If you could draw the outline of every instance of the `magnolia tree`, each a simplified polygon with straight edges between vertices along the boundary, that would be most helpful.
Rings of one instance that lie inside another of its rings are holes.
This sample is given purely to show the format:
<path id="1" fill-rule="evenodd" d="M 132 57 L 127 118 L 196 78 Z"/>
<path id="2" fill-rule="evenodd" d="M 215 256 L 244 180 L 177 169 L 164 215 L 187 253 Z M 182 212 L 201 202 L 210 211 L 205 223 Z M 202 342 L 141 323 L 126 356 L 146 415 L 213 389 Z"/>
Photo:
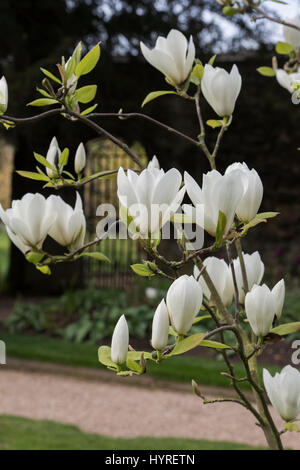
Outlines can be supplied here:
<path id="1" fill-rule="evenodd" d="M 80 143 L 73 159 L 74 169 L 72 173 L 65 170 L 69 157 L 69 149 L 61 149 L 55 137 L 51 141 L 46 156 L 33 152 L 38 165 L 35 172 L 17 171 L 22 176 L 43 182 L 45 187 L 56 190 L 68 186 L 77 190 L 94 180 L 117 176 L 120 219 L 98 226 L 94 240 L 86 242 L 86 222 L 81 199 L 78 192 L 74 209 L 55 194 L 47 198 L 40 194 L 26 194 L 5 211 L 0 206 L 0 216 L 11 240 L 42 273 L 51 274 L 52 264 L 73 261 L 86 255 L 103 261 L 107 260 L 106 254 L 92 249 L 106 237 L 120 236 L 126 234 L 140 244 L 146 255 L 142 262 L 131 267 L 138 276 L 163 276 L 171 282 L 165 299 L 160 300 L 153 317 L 151 343 L 153 351 L 136 351 L 129 345 L 129 332 L 124 312 L 115 327 L 110 346 L 99 347 L 99 361 L 121 377 L 146 373 L 147 361 L 159 363 L 198 347 L 214 348 L 222 354 L 224 361 L 224 376 L 228 378 L 235 392 L 232 398 L 205 399 L 195 380 L 192 385 L 194 392 L 205 404 L 231 401 L 244 407 L 253 414 L 271 449 L 282 449 L 281 434 L 288 431 L 298 431 L 297 418 L 300 411 L 300 373 L 289 365 L 273 377 L 265 369 L 263 373 L 264 388 L 258 373 L 257 357 L 271 342 L 300 329 L 300 323 L 280 324 L 286 287 L 283 279 L 271 288 L 262 283 L 265 268 L 258 251 L 251 254 L 243 253 L 242 240 L 256 225 L 276 216 L 276 212 L 259 213 L 264 185 L 255 169 L 249 169 L 246 163 L 237 162 L 229 166 L 223 175 L 216 168 L 217 155 L 223 135 L 229 128 L 242 84 L 242 78 L 235 64 L 229 72 L 214 65 L 214 57 L 205 65 L 197 58 L 192 36 L 188 39 L 180 32 L 172 29 L 166 37 L 158 37 L 154 49 L 141 43 L 141 51 L 147 61 L 164 75 L 169 89 L 152 92 L 145 98 L 143 105 L 166 94 L 172 94 L 194 103 L 199 125 L 199 134 L 193 138 L 142 113 L 94 113 L 97 105 L 81 106 L 92 101 L 96 93 L 97 85 L 79 86 L 80 79 L 94 68 L 100 57 L 99 43 L 82 57 L 82 45 L 78 45 L 69 59 L 57 64 L 57 76 L 42 67 L 44 78 L 38 92 L 43 96 L 28 104 L 32 106 L 52 106 L 54 108 L 28 118 L 16 118 L 6 115 L 8 100 L 7 84 L 4 76 L 0 82 L 0 98 L 1 122 L 7 128 L 27 123 L 33 123 L 54 115 L 85 124 L 123 149 L 138 166 L 139 170 L 118 168 L 84 177 L 86 154 L 84 144 Z M 127 119 L 132 118 L 144 119 L 195 146 L 209 162 L 211 170 L 202 176 L 202 185 L 186 172 L 183 177 L 175 167 L 164 172 L 155 156 L 145 169 L 135 152 L 100 125 L 107 118 Z M 272 68 L 259 71 L 276 77 L 291 93 L 299 87 L 297 71 L 300 64 L 300 19 L 293 19 L 284 25 L 285 42 L 275 47 L 289 56 L 284 68 L 279 70 L 274 59 Z M 162 238 L 169 238 L 172 232 L 182 255 L 179 260 L 168 259 L 160 253 L 159 246 Z M 234 6 L 234 2 L 223 0 L 225 14 L 252 12 L 252 1 Z M 66 249 L 62 256 L 46 252 L 42 246 L 48 235 Z M 214 149 L 208 149 L 205 137 L 206 125 L 216 129 L 217 134 Z M 203 100 L 207 101 L 216 115 L 215 119 L 205 120 L 200 110 Z M 276 427 L 268 406 L 268 398 L 283 421 L 281 429 Z M 214 329 L 205 333 L 197 332 L 197 324 L 208 318 Z M 233 352 L 240 361 L 245 372 L 238 376 L 231 360 Z M 253 401 L 241 386 L 246 381 L 253 391 Z M 214 240 L 208 247 L 204 245 L 204 231 Z M 191 201 L 182 205 L 185 193 Z M 254 13 L 259 9 L 258 2 L 253 3 Z M 193 265 L 190 275 L 183 274 Z"/>

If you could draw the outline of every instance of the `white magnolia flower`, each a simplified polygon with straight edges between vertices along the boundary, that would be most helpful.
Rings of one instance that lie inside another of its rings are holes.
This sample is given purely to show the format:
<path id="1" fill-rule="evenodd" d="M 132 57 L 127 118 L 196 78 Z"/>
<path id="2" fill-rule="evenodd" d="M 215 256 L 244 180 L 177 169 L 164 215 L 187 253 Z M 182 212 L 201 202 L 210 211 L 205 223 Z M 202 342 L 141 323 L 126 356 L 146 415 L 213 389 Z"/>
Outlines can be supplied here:
<path id="1" fill-rule="evenodd" d="M 266 391 L 271 403 L 283 420 L 290 422 L 296 420 L 300 412 L 300 372 L 295 368 L 289 365 L 283 368 L 280 373 L 276 373 L 274 377 L 271 376 L 268 370 L 264 369 L 263 372 L 263 378 Z"/>
<path id="2" fill-rule="evenodd" d="M 257 336 L 261 337 L 266 336 L 269 332 L 272 326 L 273 321 L 276 313 L 276 306 L 275 297 L 267 286 L 265 284 L 261 286 L 254 285 L 251 290 L 251 291 L 246 294 L 245 301 L 245 311 L 251 327 L 253 331 Z"/>
<path id="3" fill-rule="evenodd" d="M 249 170 L 248 166 L 244 163 L 234 163 L 227 168 L 225 174 L 229 174 L 237 170 L 241 172 L 241 180 L 243 184 L 244 192 L 236 210 L 236 214 L 240 220 L 244 222 L 248 222 L 256 216 L 262 200 L 263 194 L 263 186 L 260 178 L 258 174 L 255 169 Z"/>
<path id="4" fill-rule="evenodd" d="M 275 298 L 276 310 L 276 315 L 277 319 L 279 319 L 281 315 L 283 307 L 285 295 L 285 284 L 284 279 L 282 279 L 273 287 L 272 292 Z"/>
<path id="5" fill-rule="evenodd" d="M 143 42 L 140 43 L 142 53 L 147 61 L 154 67 L 164 74 L 170 82 L 176 85 L 179 85 L 187 79 L 191 71 L 195 57 L 195 48 L 192 36 L 190 36 L 189 45 L 184 35 L 179 30 L 172 29 L 166 38 L 161 36 L 158 37 L 155 46 L 152 50 L 145 46 Z"/>
<path id="6" fill-rule="evenodd" d="M 182 275 L 172 283 L 167 293 L 166 302 L 172 325 L 176 332 L 183 335 L 189 331 L 195 318 L 201 307 L 203 296 L 202 289 L 200 285 L 193 276 Z"/>
<path id="7" fill-rule="evenodd" d="M 204 266 L 206 267 L 206 271 L 210 277 L 222 301 L 225 306 L 229 306 L 232 302 L 234 291 L 231 269 L 224 260 L 213 256 L 206 258 L 203 262 Z M 194 277 L 199 281 L 203 291 L 203 293 L 209 302 L 211 299 L 211 293 L 202 275 L 199 277 L 200 271 L 196 265 L 194 268 Z"/>
<path id="8" fill-rule="evenodd" d="M 286 42 L 291 45 L 296 49 L 300 47 L 300 31 L 294 28 L 287 26 L 283 25 L 283 34 Z M 300 17 L 297 16 L 293 18 L 286 18 L 285 22 L 292 24 L 299 27 L 300 29 Z"/>
<path id="9" fill-rule="evenodd" d="M 241 88 L 242 79 L 237 67 L 234 63 L 230 73 L 228 73 L 225 69 L 217 67 L 215 68 L 208 64 L 206 64 L 204 68 L 204 73 L 201 82 L 201 89 L 204 96 L 207 101 L 214 110 L 220 117 L 231 116 L 234 110 L 236 100 L 240 92 Z"/>
<path id="10" fill-rule="evenodd" d="M 243 255 L 247 277 L 248 285 L 250 291 L 254 285 L 258 285 L 261 281 L 264 273 L 264 265 L 261 259 L 260 255 L 258 251 L 251 254 L 242 253 Z M 239 294 L 239 302 L 243 305 L 245 298 L 245 294 L 243 280 L 242 272 L 240 263 L 239 258 L 233 259 L 235 273 Z"/>
<path id="11" fill-rule="evenodd" d="M 168 343 L 169 325 L 169 315 L 167 309 L 164 298 L 158 306 L 156 310 L 153 318 L 152 327 L 152 336 L 151 343 L 153 348 L 157 350 L 163 350 Z"/>
<path id="12" fill-rule="evenodd" d="M 299 71 L 292 73 L 288 74 L 285 70 L 281 69 L 277 69 L 276 74 L 276 78 L 278 82 L 282 87 L 286 89 L 291 93 L 295 92 L 295 88 L 294 84 L 300 84 L 300 66 L 298 70 Z"/>
<path id="13" fill-rule="evenodd" d="M 4 76 L 3 75 L 0 81 L 0 113 L 2 114 L 6 112 L 8 104 L 8 89 L 7 82 Z"/>
<path id="14" fill-rule="evenodd" d="M 34 248 L 40 249 L 56 218 L 56 213 L 52 211 L 46 199 L 40 194 L 27 193 L 19 200 L 14 200 L 12 203 L 12 207 L 4 211 L 0 203 L 0 216 L 3 222 L 6 226 L 7 232 L 13 243 L 24 253 Z"/>
<path id="15" fill-rule="evenodd" d="M 150 235 L 156 235 L 163 226 L 177 210 L 181 203 L 185 192 L 185 188 L 180 189 L 182 178 L 180 173 L 176 168 L 171 169 L 165 173 L 164 170 L 160 169 L 153 165 L 150 165 L 139 174 L 129 169 L 126 175 L 122 167 L 118 170 L 118 195 L 121 205 L 126 207 L 141 235 L 146 238 Z"/>
<path id="16" fill-rule="evenodd" d="M 83 143 L 80 143 L 77 149 L 75 156 L 74 164 L 75 172 L 78 174 L 80 174 L 83 170 L 85 168 L 86 162 L 86 152 Z"/>
<path id="17" fill-rule="evenodd" d="M 285 70 L 281 69 L 277 69 L 276 73 L 276 77 L 279 84 L 286 89 L 291 93 L 295 92 L 296 85 L 299 85 L 300 81 L 300 67 L 299 67 L 297 72 L 291 73 L 287 73 Z"/>
<path id="18" fill-rule="evenodd" d="M 189 196 L 195 207 L 203 204 L 204 210 L 204 229 L 213 236 L 215 236 L 220 211 L 224 213 L 226 217 L 226 224 L 224 234 L 227 234 L 231 227 L 233 222 L 235 213 L 244 191 L 239 172 L 231 172 L 222 176 L 217 170 L 213 170 L 203 175 L 202 190 L 193 178 L 186 172 L 184 175 L 185 185 Z M 187 215 L 194 219 L 194 211 L 190 205 L 184 205 L 183 208 Z"/>
<path id="19" fill-rule="evenodd" d="M 56 219 L 49 232 L 49 235 L 62 246 L 66 246 L 71 251 L 75 250 L 83 246 L 86 230 L 86 222 L 82 206 L 82 199 L 77 191 L 76 198 L 76 202 L 74 210 L 69 204 L 65 203 L 61 197 L 53 195 L 49 196 L 48 201 L 51 212 L 52 211 L 57 215 Z"/>
<path id="20" fill-rule="evenodd" d="M 128 325 L 126 319 L 123 314 L 118 321 L 116 325 L 112 336 L 111 349 L 111 358 L 113 362 L 120 365 L 126 362 L 128 352 L 129 342 L 129 334 Z"/>
<path id="21" fill-rule="evenodd" d="M 58 166 L 59 158 L 61 154 L 61 151 L 58 144 L 56 137 L 53 137 L 50 143 L 47 153 L 46 158 L 49 163 L 55 168 L 55 170 L 49 169 L 51 168 L 46 168 L 47 176 L 48 174 L 49 178 L 53 178 L 57 176 L 58 170 Z"/>

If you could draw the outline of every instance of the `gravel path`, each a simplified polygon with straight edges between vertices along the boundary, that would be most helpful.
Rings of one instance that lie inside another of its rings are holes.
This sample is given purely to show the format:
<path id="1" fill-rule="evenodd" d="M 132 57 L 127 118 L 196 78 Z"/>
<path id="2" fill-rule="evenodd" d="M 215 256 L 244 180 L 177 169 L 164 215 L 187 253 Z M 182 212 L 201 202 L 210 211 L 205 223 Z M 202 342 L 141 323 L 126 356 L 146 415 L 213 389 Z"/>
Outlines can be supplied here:
<path id="1" fill-rule="evenodd" d="M 200 399 L 191 393 L 145 388 L 76 378 L 45 373 L 17 371 L 1 368 L 0 375 L 0 414 L 9 414 L 38 419 L 45 419 L 78 425 L 84 431 L 119 437 L 154 436 L 168 436 L 215 440 L 225 440 L 258 445 L 265 445 L 264 437 L 259 428 L 254 424 L 254 420 L 247 410 L 233 403 L 224 403 L 209 405 L 203 405 Z M 295 449 L 300 449 L 300 435 L 294 432 L 283 436 L 284 444 Z"/>

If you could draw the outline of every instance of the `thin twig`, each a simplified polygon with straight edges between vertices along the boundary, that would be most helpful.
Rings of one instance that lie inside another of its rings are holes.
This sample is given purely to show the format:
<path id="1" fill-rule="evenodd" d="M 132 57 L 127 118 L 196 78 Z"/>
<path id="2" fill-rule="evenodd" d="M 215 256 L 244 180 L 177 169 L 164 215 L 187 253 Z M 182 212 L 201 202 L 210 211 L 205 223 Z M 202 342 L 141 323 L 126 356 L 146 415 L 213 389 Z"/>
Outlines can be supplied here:
<path id="1" fill-rule="evenodd" d="M 250 0 L 249 2 L 249 6 L 254 10 L 258 12 L 261 16 L 261 18 L 257 17 L 254 19 L 266 19 L 272 22 L 274 22 L 285 26 L 290 27 L 299 31 L 300 31 L 300 27 L 294 24 L 278 18 L 272 16 L 268 14 L 258 6 Z"/>
<path id="2" fill-rule="evenodd" d="M 149 116 L 142 113 L 124 113 L 118 112 L 120 113 L 93 113 L 89 114 L 89 118 L 105 118 L 110 117 L 119 118 L 120 120 L 124 120 L 132 118 L 138 118 L 146 120 L 157 126 L 162 128 L 186 140 L 191 144 L 199 146 L 199 142 L 198 141 L 175 129 L 170 126 L 159 121 Z"/>

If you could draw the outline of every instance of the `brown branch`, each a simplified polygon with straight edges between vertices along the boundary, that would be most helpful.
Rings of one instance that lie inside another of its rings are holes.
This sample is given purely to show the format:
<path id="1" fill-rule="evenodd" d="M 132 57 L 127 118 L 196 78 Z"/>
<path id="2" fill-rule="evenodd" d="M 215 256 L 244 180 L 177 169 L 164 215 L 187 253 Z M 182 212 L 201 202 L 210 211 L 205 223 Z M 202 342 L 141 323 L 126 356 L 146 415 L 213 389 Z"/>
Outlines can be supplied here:
<path id="1" fill-rule="evenodd" d="M 300 31 L 300 27 L 292 23 L 288 22 L 285 21 L 275 17 L 268 14 L 258 6 L 250 0 L 249 3 L 249 7 L 251 7 L 254 11 L 258 12 L 261 16 L 261 18 L 257 17 L 254 19 L 266 19 L 272 22 L 274 22 L 285 26 L 290 27 L 299 31 Z"/>
<path id="2" fill-rule="evenodd" d="M 235 319 L 236 323 L 238 322 L 239 318 L 239 295 L 236 277 L 235 272 L 234 265 L 231 254 L 231 249 L 229 244 L 226 245 L 228 259 L 229 265 L 231 269 L 231 272 L 233 281 L 235 296 Z"/>
<path id="3" fill-rule="evenodd" d="M 61 108 L 54 108 L 56 109 L 49 110 L 40 114 L 33 116 L 25 118 L 18 118 L 5 115 L 1 115 L 0 117 L 0 121 L 2 120 L 14 122 L 14 123 L 19 124 L 17 123 L 23 124 L 27 124 L 33 123 L 51 116 L 59 115 L 62 111 Z"/>
<path id="4" fill-rule="evenodd" d="M 147 115 L 140 113 L 125 113 L 93 113 L 89 114 L 89 118 L 105 118 L 110 117 L 119 118 L 120 120 L 124 120 L 132 118 L 140 118 L 148 121 L 155 125 L 156 125 L 186 140 L 191 144 L 199 146 L 199 142 L 196 140 L 177 130 L 168 125 L 161 122 Z"/>

